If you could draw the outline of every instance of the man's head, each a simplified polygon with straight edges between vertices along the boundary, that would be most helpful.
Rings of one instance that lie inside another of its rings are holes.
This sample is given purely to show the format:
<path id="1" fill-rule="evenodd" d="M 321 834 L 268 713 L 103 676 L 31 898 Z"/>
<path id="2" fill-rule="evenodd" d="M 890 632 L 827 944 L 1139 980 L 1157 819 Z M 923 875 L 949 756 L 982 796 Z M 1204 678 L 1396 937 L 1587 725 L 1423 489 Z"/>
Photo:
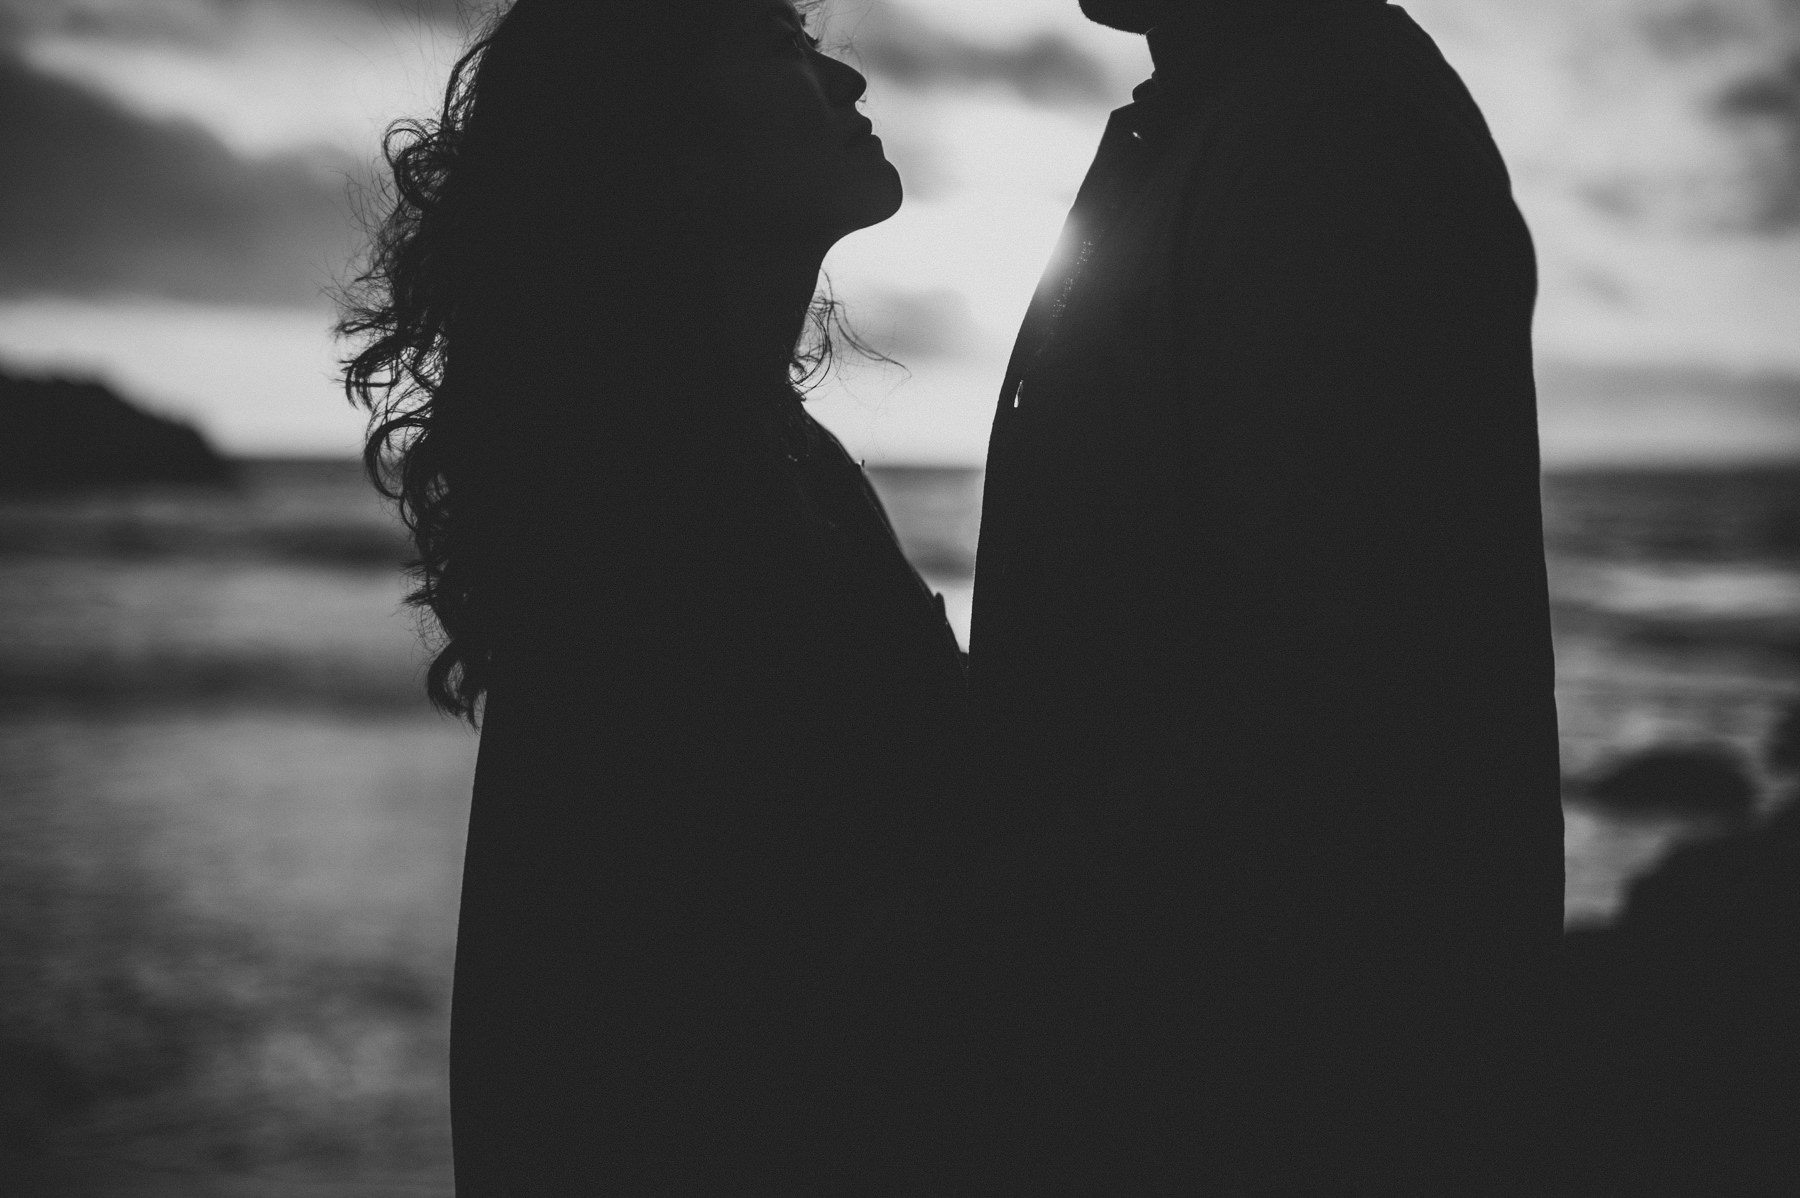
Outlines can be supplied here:
<path id="1" fill-rule="evenodd" d="M 1194 0 L 1079 0 L 1081 11 L 1091 20 L 1113 28 L 1135 33 L 1143 33 L 1156 24 L 1164 9 L 1172 4 L 1190 3 Z"/>
<path id="2" fill-rule="evenodd" d="M 1283 4 L 1330 2 L 1330 0 L 1079 0 L 1081 10 L 1089 19 L 1113 28 L 1135 33 L 1144 33 L 1154 26 L 1175 19 L 1186 13 L 1197 13 L 1209 8 L 1223 8 L 1229 2 L 1234 7 L 1274 7 Z"/>

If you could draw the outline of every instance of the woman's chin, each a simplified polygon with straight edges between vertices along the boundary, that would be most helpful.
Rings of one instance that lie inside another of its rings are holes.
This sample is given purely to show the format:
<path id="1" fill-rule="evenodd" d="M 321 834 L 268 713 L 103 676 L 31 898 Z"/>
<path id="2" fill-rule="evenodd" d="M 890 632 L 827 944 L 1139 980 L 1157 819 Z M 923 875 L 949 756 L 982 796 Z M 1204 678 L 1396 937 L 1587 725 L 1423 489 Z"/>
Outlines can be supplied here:
<path id="1" fill-rule="evenodd" d="M 879 223 L 890 218 L 899 212 L 903 205 L 905 196 L 903 180 L 897 168 L 885 161 L 887 180 L 881 214 L 872 223 Z"/>
<path id="2" fill-rule="evenodd" d="M 886 221 L 901 209 L 904 197 L 903 187 L 898 171 L 884 160 L 880 174 L 871 173 L 859 180 L 853 194 L 840 197 L 846 202 L 834 205 L 838 219 L 833 222 L 837 230 L 834 240 Z"/>
<path id="3" fill-rule="evenodd" d="M 801 190 L 779 218 L 751 223 L 764 235 L 778 225 L 802 241 L 813 242 L 822 237 L 831 242 L 887 220 L 900 211 L 904 198 L 904 189 L 898 170 L 883 158 L 874 163 L 862 163 L 849 177 L 839 176 L 833 185 Z M 808 199 L 815 201 L 815 205 L 805 205 Z"/>
<path id="4" fill-rule="evenodd" d="M 904 187 L 898 169 L 883 158 L 879 172 L 872 171 L 866 184 L 860 189 L 862 193 L 856 228 L 865 228 L 886 221 L 900 210 L 904 201 Z"/>

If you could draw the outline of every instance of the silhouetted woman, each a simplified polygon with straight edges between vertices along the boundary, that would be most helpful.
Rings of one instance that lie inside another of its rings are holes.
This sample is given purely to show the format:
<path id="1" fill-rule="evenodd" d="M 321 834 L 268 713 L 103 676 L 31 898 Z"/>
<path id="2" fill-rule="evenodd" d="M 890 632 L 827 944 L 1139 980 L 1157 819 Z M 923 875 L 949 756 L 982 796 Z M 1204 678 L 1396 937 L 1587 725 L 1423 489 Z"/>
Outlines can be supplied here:
<path id="1" fill-rule="evenodd" d="M 428 688 L 441 708 L 483 723 L 464 879 L 453 1013 L 452 1084 L 458 1195 L 880 1193 L 874 1067 L 839 957 L 864 908 L 895 881 L 966 843 L 948 795 L 965 703 L 961 660 L 939 604 L 906 562 L 861 471 L 802 409 L 794 381 L 821 365 L 819 340 L 803 343 L 823 254 L 837 239 L 897 211 L 901 184 L 856 106 L 866 81 L 820 52 L 787 0 L 518 0 L 460 64 L 438 121 L 404 126 L 389 145 L 397 198 L 344 331 L 364 340 L 346 381 L 375 416 L 367 458 L 409 519 L 419 554 L 415 597 L 442 633 Z"/>

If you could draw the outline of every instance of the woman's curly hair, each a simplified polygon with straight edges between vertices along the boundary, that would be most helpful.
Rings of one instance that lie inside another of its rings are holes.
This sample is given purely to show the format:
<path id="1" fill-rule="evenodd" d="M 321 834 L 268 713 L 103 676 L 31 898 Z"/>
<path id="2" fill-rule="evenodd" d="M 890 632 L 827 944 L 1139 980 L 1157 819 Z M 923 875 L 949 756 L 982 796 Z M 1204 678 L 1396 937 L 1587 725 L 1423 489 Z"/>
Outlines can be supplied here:
<path id="1" fill-rule="evenodd" d="M 478 700 L 488 684 L 488 645 L 471 613 L 475 584 L 462 554 L 451 477 L 459 445 L 441 418 L 450 330 L 458 296 L 453 261 L 458 218 L 454 182 L 462 137 L 475 96 L 472 78 L 488 42 L 484 37 L 455 64 L 439 119 L 396 122 L 383 139 L 383 158 L 392 177 L 388 213 L 373 232 L 363 270 L 353 282 L 337 330 L 340 336 L 362 340 L 362 347 L 344 363 L 343 382 L 348 397 L 366 407 L 371 417 L 363 452 L 364 468 L 381 495 L 395 503 L 418 555 L 407 565 L 415 584 L 406 602 L 429 613 L 441 639 L 426 676 L 429 698 L 439 709 L 474 722 Z"/>
<path id="2" fill-rule="evenodd" d="M 494 519 L 483 478 L 490 432 L 507 418 L 491 380 L 505 373 L 470 369 L 469 358 L 489 352 L 477 337 L 457 337 L 474 323 L 473 312 L 501 285 L 522 286 L 535 265 L 491 236 L 500 215 L 492 194 L 503 158 L 523 140 L 548 159 L 558 133 L 536 129 L 537 139 L 519 138 L 517 124 L 539 113 L 516 95 L 534 65 L 526 60 L 570 39 L 564 25 L 616 7 L 601 0 L 520 0 L 489 26 L 454 66 L 436 118 L 402 120 L 389 128 L 382 144 L 387 178 L 376 195 L 384 214 L 374 224 L 361 268 L 344 290 L 337 333 L 361 346 L 342 363 L 346 395 L 370 414 L 362 460 L 377 491 L 395 504 L 414 546 L 407 603 L 425 614 L 436 646 L 425 680 L 429 698 L 438 709 L 477 725 L 479 705 L 492 680 L 499 629 L 493 561 Z M 846 329 L 827 285 L 810 306 L 807 335 L 793 349 L 788 370 L 792 386 L 804 392 L 828 374 L 836 342 L 885 361 Z M 639 2 L 606 14 L 608 33 L 646 7 Z M 665 19 L 654 33 L 660 46 L 679 40 Z M 511 81 L 493 81 L 496 57 L 504 53 Z M 689 12 L 706 11 L 706 0 L 696 0 Z"/>

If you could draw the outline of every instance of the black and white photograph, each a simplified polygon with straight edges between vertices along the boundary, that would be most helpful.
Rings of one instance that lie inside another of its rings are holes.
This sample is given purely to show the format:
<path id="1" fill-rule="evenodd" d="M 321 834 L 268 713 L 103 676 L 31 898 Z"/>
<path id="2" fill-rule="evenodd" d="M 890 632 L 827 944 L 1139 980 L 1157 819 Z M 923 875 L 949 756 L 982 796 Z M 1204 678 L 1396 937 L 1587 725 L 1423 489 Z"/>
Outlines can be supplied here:
<path id="1" fill-rule="evenodd" d="M 1800 0 L 0 0 L 0 1196 L 39 1198 L 1783 1198 L 1800 1192 L 1800 181 Z"/>

